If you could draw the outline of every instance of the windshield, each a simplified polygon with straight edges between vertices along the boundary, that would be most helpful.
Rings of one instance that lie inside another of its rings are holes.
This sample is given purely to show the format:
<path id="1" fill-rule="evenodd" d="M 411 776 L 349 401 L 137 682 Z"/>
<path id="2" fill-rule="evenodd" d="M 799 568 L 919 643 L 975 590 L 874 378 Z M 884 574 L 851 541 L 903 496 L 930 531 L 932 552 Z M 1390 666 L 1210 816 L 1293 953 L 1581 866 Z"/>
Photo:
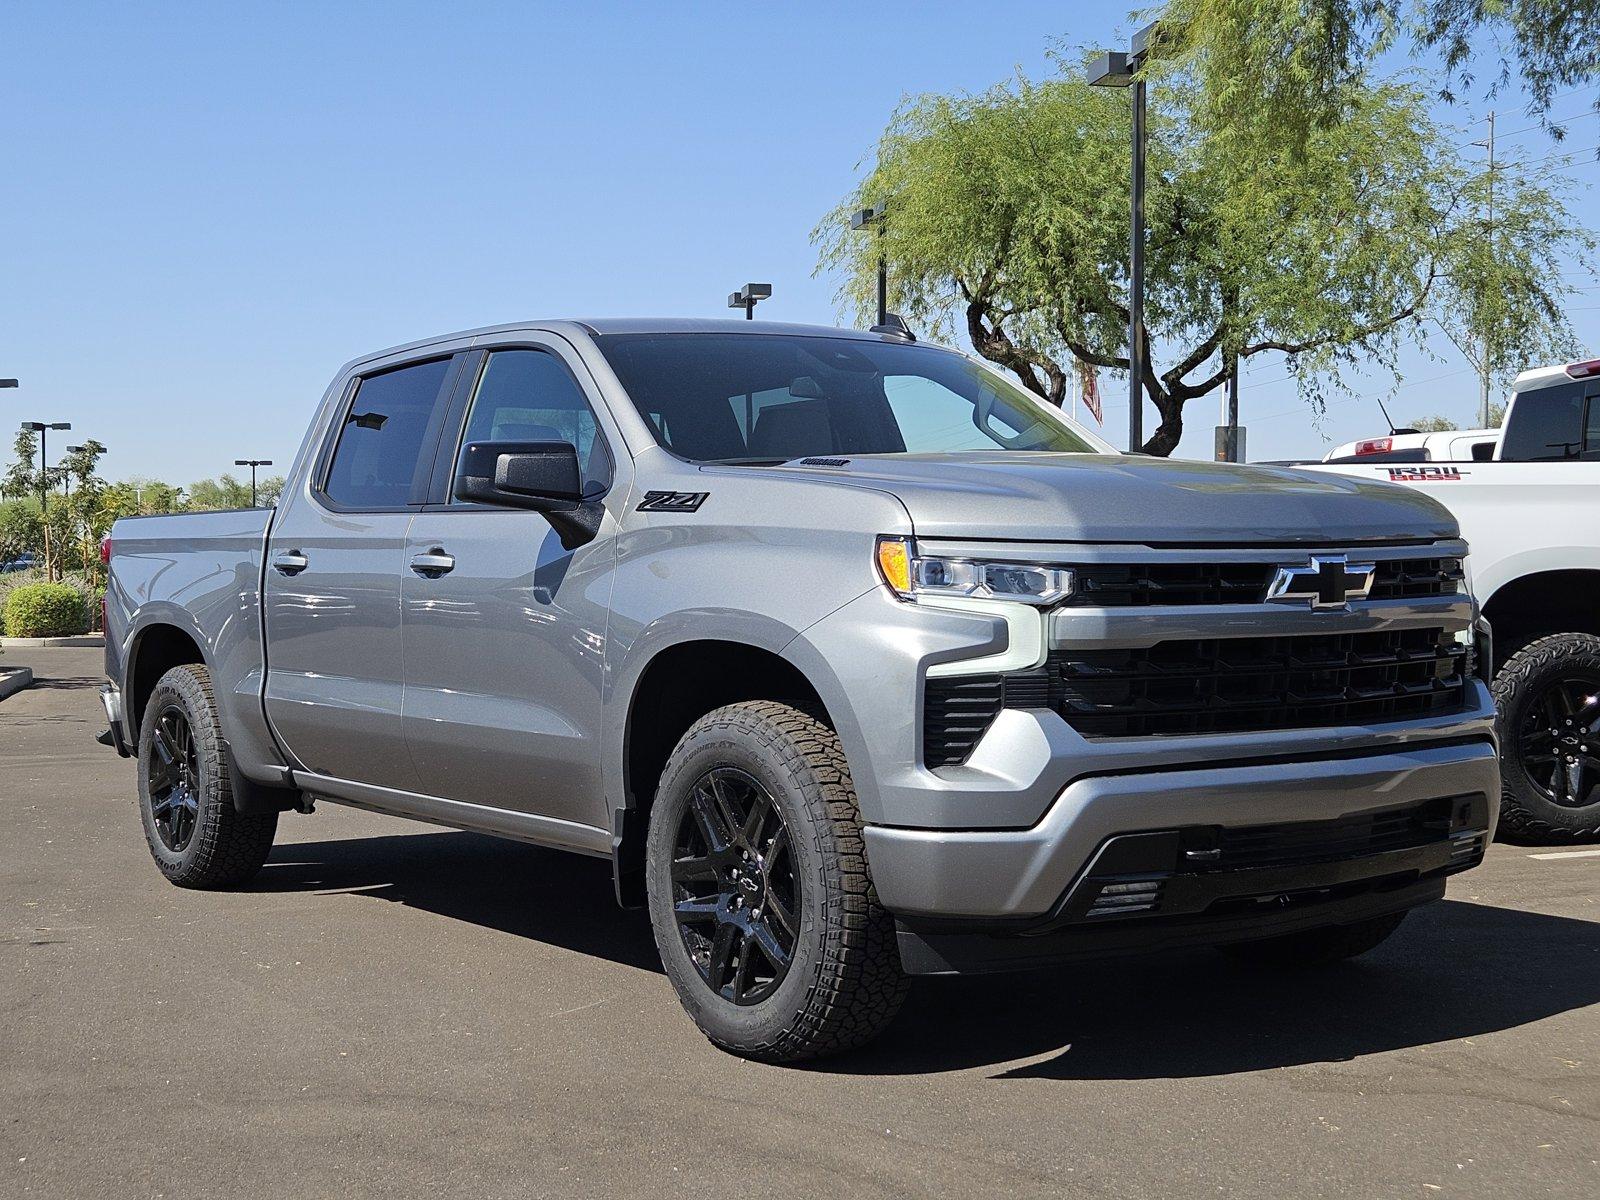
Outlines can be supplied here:
<path id="1" fill-rule="evenodd" d="M 1102 453 L 1047 406 L 1002 378 L 947 350 L 866 340 L 778 334 L 677 334 L 611 334 L 595 340 L 662 446 L 693 461 L 777 462 L 816 456 L 1011 450 Z"/>

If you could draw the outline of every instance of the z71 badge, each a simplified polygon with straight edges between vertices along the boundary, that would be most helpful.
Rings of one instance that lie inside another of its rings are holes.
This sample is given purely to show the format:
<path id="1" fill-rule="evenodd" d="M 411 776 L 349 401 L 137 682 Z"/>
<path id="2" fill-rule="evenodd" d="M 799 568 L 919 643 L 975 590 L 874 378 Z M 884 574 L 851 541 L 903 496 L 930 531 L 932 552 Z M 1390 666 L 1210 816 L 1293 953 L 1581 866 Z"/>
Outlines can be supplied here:
<path id="1" fill-rule="evenodd" d="M 1397 482 L 1435 482 L 1458 481 L 1472 472 L 1463 472 L 1460 468 L 1452 466 L 1399 466 L 1386 468 L 1390 481 Z"/>
<path id="2" fill-rule="evenodd" d="M 644 500 L 637 506 L 636 511 L 695 512 L 710 495 L 705 492 L 647 491 Z"/>

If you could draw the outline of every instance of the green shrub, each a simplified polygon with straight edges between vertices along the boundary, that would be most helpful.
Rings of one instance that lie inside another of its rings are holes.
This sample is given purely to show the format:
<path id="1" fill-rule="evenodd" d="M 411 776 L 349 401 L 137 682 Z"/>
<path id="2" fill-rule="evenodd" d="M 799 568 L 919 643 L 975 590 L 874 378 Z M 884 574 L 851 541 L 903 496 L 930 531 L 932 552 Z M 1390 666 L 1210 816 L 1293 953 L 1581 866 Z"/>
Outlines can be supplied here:
<path id="1" fill-rule="evenodd" d="M 84 633 L 88 628 L 88 614 L 83 594 L 77 588 L 62 583 L 36 583 L 14 588 L 5 600 L 4 623 L 7 636 L 20 637 L 44 637 L 69 636 Z"/>

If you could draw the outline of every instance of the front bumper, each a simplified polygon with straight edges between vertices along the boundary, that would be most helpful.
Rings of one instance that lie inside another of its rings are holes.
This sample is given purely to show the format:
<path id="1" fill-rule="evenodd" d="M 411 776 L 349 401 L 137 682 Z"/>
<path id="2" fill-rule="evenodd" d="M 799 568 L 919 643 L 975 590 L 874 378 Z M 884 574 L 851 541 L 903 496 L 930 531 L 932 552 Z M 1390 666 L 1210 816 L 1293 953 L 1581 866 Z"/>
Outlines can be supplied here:
<path id="1" fill-rule="evenodd" d="M 1495 827 L 1500 781 L 1494 744 L 1486 739 L 1360 755 L 1079 778 L 1062 791 L 1040 821 L 1028 829 L 956 831 L 869 826 L 865 831 L 868 858 L 880 899 L 907 931 L 1026 941 L 1047 933 L 1066 939 L 1051 952 L 1071 955 L 1074 933 L 1085 947 L 1119 925 L 1126 931 L 1109 940 L 1134 945 L 1159 943 L 1158 923 L 1215 924 L 1204 940 L 1221 940 L 1255 918 L 1293 908 L 1313 924 L 1335 923 L 1345 914 L 1319 904 L 1360 908 L 1379 892 L 1402 908 L 1437 896 L 1445 875 L 1478 863 Z M 1105 885 L 1119 901 L 1094 909 Z M 1154 883 L 1160 904 L 1138 906 Z"/>

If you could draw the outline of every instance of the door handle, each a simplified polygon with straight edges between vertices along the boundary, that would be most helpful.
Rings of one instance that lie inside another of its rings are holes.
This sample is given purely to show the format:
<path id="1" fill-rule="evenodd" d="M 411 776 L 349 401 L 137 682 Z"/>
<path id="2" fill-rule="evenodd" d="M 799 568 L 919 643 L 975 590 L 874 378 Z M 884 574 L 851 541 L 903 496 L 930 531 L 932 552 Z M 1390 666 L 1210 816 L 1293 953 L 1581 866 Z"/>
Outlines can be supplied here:
<path id="1" fill-rule="evenodd" d="M 286 551 L 280 551 L 273 556 L 271 564 L 275 570 L 286 576 L 293 576 L 306 569 L 309 564 L 308 558 L 297 549 Z"/>
<path id="2" fill-rule="evenodd" d="M 414 555 L 409 562 L 410 569 L 425 578 L 437 578 L 451 571 L 455 564 L 455 558 L 441 548 L 436 547 L 428 552 Z"/>

